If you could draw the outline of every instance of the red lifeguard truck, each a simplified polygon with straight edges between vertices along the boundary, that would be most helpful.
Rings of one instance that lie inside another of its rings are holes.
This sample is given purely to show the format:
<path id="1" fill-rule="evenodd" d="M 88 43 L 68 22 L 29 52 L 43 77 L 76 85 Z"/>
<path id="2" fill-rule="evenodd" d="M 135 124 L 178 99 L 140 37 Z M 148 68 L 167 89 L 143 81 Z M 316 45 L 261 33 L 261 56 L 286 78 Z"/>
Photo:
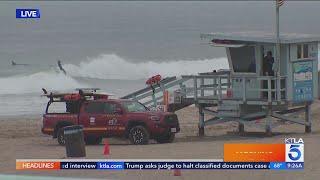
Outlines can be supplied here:
<path id="1" fill-rule="evenodd" d="M 96 93 L 96 89 L 90 89 L 90 93 L 87 89 L 78 89 L 78 93 L 52 93 L 43 95 L 49 98 L 43 119 L 43 123 L 42 132 L 57 138 L 59 144 L 65 145 L 63 128 L 66 126 L 75 125 L 82 125 L 84 133 L 85 140 L 87 144 L 99 144 L 104 137 L 123 137 L 128 138 L 134 144 L 148 144 L 149 139 L 154 139 L 160 143 L 170 143 L 174 140 L 175 134 L 180 131 L 178 119 L 176 114 L 168 112 L 157 112 L 151 111 L 146 107 L 137 101 L 124 99 L 110 99 L 108 94 Z M 63 104 L 58 108 L 54 108 L 56 103 Z"/>

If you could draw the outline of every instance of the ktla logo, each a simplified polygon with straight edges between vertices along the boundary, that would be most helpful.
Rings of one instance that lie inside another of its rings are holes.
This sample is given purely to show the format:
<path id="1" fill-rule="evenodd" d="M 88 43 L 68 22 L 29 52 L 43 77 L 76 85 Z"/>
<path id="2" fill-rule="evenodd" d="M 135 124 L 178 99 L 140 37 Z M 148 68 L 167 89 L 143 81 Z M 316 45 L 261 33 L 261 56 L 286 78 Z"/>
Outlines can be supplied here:
<path id="1" fill-rule="evenodd" d="M 302 138 L 297 139 L 295 138 L 287 138 L 285 139 L 286 149 L 286 162 L 304 162 L 304 143 Z"/>

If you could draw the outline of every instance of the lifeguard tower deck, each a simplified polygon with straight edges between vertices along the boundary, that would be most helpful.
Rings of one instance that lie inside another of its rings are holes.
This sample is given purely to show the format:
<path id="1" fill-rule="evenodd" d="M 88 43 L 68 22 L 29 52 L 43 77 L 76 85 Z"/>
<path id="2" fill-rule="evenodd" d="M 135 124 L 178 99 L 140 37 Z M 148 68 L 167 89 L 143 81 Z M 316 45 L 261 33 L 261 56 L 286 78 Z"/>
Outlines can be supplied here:
<path id="1" fill-rule="evenodd" d="M 154 89 L 148 87 L 125 96 L 122 98 L 134 99 L 139 101 L 149 107 L 155 107 L 160 104 L 163 104 L 163 96 L 167 90 L 174 91 L 174 97 L 167 109 L 170 111 L 176 111 L 194 103 L 199 109 L 199 135 L 204 136 L 204 126 L 212 125 L 229 121 L 235 121 L 239 123 L 239 132 L 244 132 L 244 125 L 259 127 L 264 129 L 269 135 L 273 128 L 287 121 L 305 126 L 305 132 L 311 132 L 310 104 L 318 97 L 318 44 L 320 37 L 309 35 L 288 34 L 280 36 L 280 42 L 271 34 L 253 33 L 231 33 L 227 34 L 217 33 L 201 34 L 201 39 L 206 40 L 209 45 L 216 46 L 225 47 L 229 65 L 229 70 L 221 70 L 193 75 L 184 75 L 180 77 L 172 77 L 163 79 Z M 267 53 L 276 54 L 276 43 L 280 43 L 280 61 L 275 58 L 273 63 L 271 63 L 274 74 L 266 72 L 266 58 Z M 295 114 L 302 111 L 306 112 L 304 118 L 298 118 Z M 211 115 L 212 118 L 205 120 L 205 114 Z"/>

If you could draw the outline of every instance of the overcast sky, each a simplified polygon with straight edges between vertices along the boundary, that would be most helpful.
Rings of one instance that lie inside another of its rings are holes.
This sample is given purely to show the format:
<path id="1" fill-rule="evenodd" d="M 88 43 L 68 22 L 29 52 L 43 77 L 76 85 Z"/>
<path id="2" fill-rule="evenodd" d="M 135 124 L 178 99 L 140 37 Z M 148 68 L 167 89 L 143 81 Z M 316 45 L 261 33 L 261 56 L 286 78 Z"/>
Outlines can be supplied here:
<path id="1" fill-rule="evenodd" d="M 257 1 L 229 2 L 213 1 L 215 2 L 0 2 L 0 61 L 6 61 L 13 58 L 19 61 L 37 62 L 46 64 L 60 58 L 66 61 L 77 63 L 88 57 L 97 56 L 104 53 L 109 54 L 114 53 L 131 61 L 193 59 L 225 56 L 223 50 L 200 45 L 200 33 L 206 32 L 241 31 L 256 30 L 270 32 L 274 32 L 275 12 L 273 1 L 255 2 Z M 281 10 L 281 32 L 291 32 L 320 34 L 320 2 L 313 1 L 291 2 L 286 1 Z M 15 8 L 39 8 L 41 12 L 41 19 L 35 20 L 19 20 L 15 18 Z"/>

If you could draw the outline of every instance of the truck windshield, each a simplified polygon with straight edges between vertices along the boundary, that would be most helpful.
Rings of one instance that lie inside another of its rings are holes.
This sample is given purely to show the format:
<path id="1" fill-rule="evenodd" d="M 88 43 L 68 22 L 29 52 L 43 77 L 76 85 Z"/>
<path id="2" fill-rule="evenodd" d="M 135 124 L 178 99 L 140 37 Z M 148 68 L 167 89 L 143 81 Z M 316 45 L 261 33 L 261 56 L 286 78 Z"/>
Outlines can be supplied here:
<path id="1" fill-rule="evenodd" d="M 125 108 L 127 112 L 143 112 L 148 110 L 147 108 L 138 102 L 132 101 L 133 102 L 129 101 L 131 102 L 123 102 L 122 104 L 124 108 Z"/>

